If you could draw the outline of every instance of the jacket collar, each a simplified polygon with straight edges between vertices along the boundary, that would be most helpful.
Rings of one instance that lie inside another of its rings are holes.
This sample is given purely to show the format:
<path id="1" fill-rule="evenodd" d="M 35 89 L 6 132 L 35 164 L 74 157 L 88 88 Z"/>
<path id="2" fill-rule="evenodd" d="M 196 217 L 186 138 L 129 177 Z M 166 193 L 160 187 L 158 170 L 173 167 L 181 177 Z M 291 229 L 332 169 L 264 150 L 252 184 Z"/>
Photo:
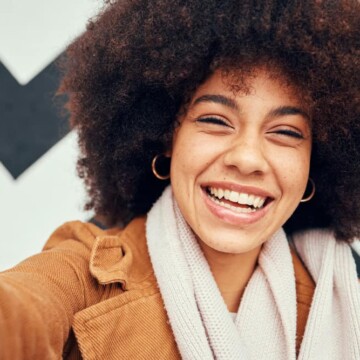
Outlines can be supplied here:
<path id="1" fill-rule="evenodd" d="M 100 284 L 104 285 L 112 283 L 120 283 L 123 290 L 132 290 L 144 288 L 154 284 L 155 280 L 154 274 L 147 248 L 145 229 L 145 217 L 135 218 L 123 231 L 117 232 L 113 230 L 106 231 L 104 235 L 96 237 L 90 260 L 90 271 Z M 115 232 L 116 235 L 110 235 Z"/>
<path id="2" fill-rule="evenodd" d="M 81 352 L 83 359 L 134 359 L 138 358 L 147 359 L 162 358 L 172 360 L 180 360 L 180 355 L 174 339 L 152 267 L 147 248 L 145 229 L 145 217 L 134 219 L 122 232 L 114 230 L 106 230 L 104 234 L 97 237 L 91 254 L 90 265 L 90 271 L 100 284 L 109 284 L 111 296 L 104 298 L 97 303 L 76 313 L 74 317 L 73 327 Z M 122 290 L 110 285 L 115 283 L 120 283 Z"/>

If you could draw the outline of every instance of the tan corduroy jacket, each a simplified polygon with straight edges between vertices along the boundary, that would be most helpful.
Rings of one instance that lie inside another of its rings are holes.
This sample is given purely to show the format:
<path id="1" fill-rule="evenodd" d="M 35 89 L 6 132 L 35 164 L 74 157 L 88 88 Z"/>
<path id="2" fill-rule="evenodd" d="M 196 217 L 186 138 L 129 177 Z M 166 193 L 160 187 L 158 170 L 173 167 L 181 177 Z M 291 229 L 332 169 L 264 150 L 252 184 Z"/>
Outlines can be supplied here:
<path id="1" fill-rule="evenodd" d="M 41 253 L 24 261 L 12 269 L 0 274 L 0 360 L 33 359 L 40 360 L 53 359 L 174 359 L 181 359 L 172 333 L 150 260 L 145 239 L 145 218 L 136 218 L 124 230 L 114 229 L 103 231 L 94 225 L 77 222 L 68 223 L 59 228 L 50 238 Z M 298 258 L 293 253 L 293 259 L 297 282 L 298 324 L 298 345 L 300 344 L 305 325 L 314 288 L 313 282 Z"/>

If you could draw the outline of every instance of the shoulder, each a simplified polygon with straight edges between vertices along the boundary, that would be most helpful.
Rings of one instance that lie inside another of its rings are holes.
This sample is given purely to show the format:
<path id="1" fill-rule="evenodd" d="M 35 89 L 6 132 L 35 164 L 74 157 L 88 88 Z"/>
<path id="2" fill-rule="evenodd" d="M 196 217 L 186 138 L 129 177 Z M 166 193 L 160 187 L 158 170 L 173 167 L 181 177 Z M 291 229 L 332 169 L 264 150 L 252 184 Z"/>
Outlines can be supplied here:
<path id="1" fill-rule="evenodd" d="M 44 251 L 60 246 L 65 242 L 70 242 L 82 244 L 86 249 L 91 250 L 98 236 L 114 235 L 117 236 L 121 234 L 122 230 L 119 228 L 103 229 L 89 222 L 72 221 L 65 223 L 56 229 L 50 236 L 48 240 L 43 248 Z"/>
<path id="2" fill-rule="evenodd" d="M 72 263 L 72 267 L 81 268 L 86 271 L 102 285 L 110 284 L 115 282 L 125 284 L 127 288 L 132 288 L 132 284 L 136 282 L 141 282 L 141 278 L 147 276 L 152 273 L 152 269 L 146 243 L 145 228 L 145 217 L 138 217 L 133 220 L 123 229 L 118 227 L 107 229 L 103 229 L 91 223 L 85 223 L 78 221 L 68 222 L 56 229 L 43 248 L 43 253 L 48 253 L 48 258 L 60 257 L 64 259 L 66 254 L 66 261 Z"/>
<path id="3" fill-rule="evenodd" d="M 42 286 L 42 293 L 48 292 L 49 297 L 56 298 L 53 294 L 57 294 L 56 297 L 66 299 L 75 299 L 77 304 L 93 303 L 94 298 L 98 297 L 97 290 L 102 288 L 98 287 L 90 268 L 92 254 L 97 242 L 100 238 L 114 234 L 121 234 L 121 229 L 110 229 L 105 231 L 90 223 L 85 223 L 78 221 L 72 221 L 62 225 L 51 234 L 42 251 L 24 260 L 12 268 L 4 272 L 2 276 L 7 278 L 9 282 L 16 283 L 19 291 L 28 287 L 31 288 L 35 283 L 39 288 Z M 85 305 L 79 305 L 78 309 Z"/>
<path id="4" fill-rule="evenodd" d="M 54 231 L 45 245 L 43 251 L 26 259 L 14 267 L 4 272 L 2 276 L 16 283 L 18 287 L 30 287 L 35 283 L 39 288 L 41 283 L 45 289 L 52 293 L 63 293 L 65 298 L 82 298 L 77 302 L 85 304 L 94 303 L 105 289 L 102 285 L 125 282 L 133 279 L 134 263 L 141 264 L 142 260 L 139 256 L 133 256 L 145 251 L 139 251 L 146 247 L 146 242 L 140 240 L 145 238 L 145 219 L 136 219 L 123 230 L 118 228 L 103 230 L 93 224 L 76 221 L 66 223 Z M 137 247 L 138 239 L 140 239 L 139 243 L 145 243 L 138 251 Z"/>
<path id="5" fill-rule="evenodd" d="M 112 320 L 112 310 L 119 307 L 119 303 L 128 301 L 129 296 L 122 297 L 123 288 L 117 284 L 129 282 L 129 286 L 135 288 L 147 275 L 130 265 L 136 262 L 141 265 L 142 260 L 137 255 L 135 247 L 133 253 L 129 250 L 143 232 L 144 220 L 136 220 L 123 230 L 117 229 L 102 230 L 93 224 L 76 221 L 64 224 L 51 235 L 42 252 L 23 261 L 16 266 L 0 274 L 0 311 L 7 315 L 0 323 L 0 340 L 7 344 L 6 349 L 0 346 L 0 359 L 4 358 L 4 352 L 7 348 L 12 355 L 15 350 L 19 352 L 23 351 L 26 358 L 52 358 L 57 354 L 61 354 L 69 332 L 76 319 L 80 320 L 85 317 L 87 321 L 109 313 L 107 319 Z M 88 338 L 88 330 L 83 336 Z M 34 346 L 35 342 L 43 346 Z"/>
<path id="6" fill-rule="evenodd" d="M 89 271 L 92 277 L 102 284 L 117 282 L 121 282 L 119 276 L 127 278 L 126 274 L 131 274 L 133 270 L 134 266 L 138 266 L 144 259 L 148 257 L 145 233 L 145 217 L 134 218 L 124 229 L 117 227 L 106 229 L 101 229 L 100 227 L 89 222 L 85 223 L 80 221 L 67 222 L 54 231 L 46 243 L 41 254 L 49 254 L 46 258 L 50 259 L 59 258 L 64 261 L 72 263 L 72 267 Z"/>

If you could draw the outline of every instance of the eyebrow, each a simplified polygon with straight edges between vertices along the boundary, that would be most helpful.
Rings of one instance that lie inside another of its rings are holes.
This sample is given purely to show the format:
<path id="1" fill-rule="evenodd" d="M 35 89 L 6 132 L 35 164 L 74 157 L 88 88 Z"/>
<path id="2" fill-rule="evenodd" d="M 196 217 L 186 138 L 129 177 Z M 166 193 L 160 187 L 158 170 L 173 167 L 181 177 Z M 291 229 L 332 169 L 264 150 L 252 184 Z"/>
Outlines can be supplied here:
<path id="1" fill-rule="evenodd" d="M 209 95 L 205 95 L 201 96 L 194 101 L 193 105 L 204 102 L 212 102 L 220 104 L 228 107 L 232 109 L 238 110 L 238 107 L 235 101 L 230 98 L 226 97 L 222 95 L 217 95 L 207 94 Z"/>
<path id="2" fill-rule="evenodd" d="M 308 120 L 310 120 L 310 115 L 304 110 L 298 107 L 292 106 L 282 106 L 272 110 L 268 113 L 267 117 L 279 117 L 289 115 L 300 115 L 307 119 Z"/>
<path id="3" fill-rule="evenodd" d="M 212 102 L 220 104 L 236 110 L 240 110 L 238 106 L 234 100 L 228 97 L 222 95 L 208 94 L 199 97 L 194 101 L 193 105 L 195 105 L 204 102 Z M 310 115 L 304 110 L 298 107 L 292 106 L 281 106 L 270 111 L 267 115 L 267 117 L 278 117 L 290 115 L 300 115 L 310 121 Z"/>

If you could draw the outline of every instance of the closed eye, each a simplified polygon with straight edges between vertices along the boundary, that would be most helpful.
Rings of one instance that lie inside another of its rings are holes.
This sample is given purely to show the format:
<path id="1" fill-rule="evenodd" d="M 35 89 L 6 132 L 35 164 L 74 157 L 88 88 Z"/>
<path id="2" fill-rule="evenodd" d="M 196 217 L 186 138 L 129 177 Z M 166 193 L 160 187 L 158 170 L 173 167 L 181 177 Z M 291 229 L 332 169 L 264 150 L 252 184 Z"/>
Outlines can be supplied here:
<path id="1" fill-rule="evenodd" d="M 288 136 L 293 137 L 299 139 L 304 139 L 304 137 L 302 133 L 293 130 L 285 129 L 282 129 L 271 132 L 273 133 Z"/>
<path id="2" fill-rule="evenodd" d="M 223 119 L 215 117 L 204 117 L 202 118 L 198 118 L 197 121 L 198 122 L 212 124 L 224 126 L 232 128 L 234 127 L 230 125 L 230 124 L 223 120 Z"/>

